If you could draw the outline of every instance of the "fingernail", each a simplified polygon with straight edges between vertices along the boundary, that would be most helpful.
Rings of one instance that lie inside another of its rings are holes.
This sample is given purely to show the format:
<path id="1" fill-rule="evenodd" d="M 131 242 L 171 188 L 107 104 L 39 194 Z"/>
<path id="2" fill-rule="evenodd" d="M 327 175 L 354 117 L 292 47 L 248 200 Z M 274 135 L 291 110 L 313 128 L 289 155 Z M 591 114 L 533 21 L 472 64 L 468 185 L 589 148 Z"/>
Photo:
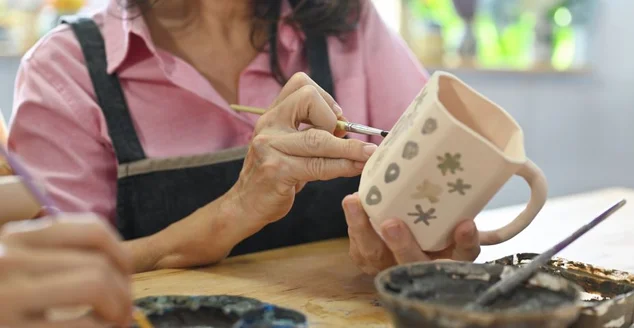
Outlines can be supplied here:
<path id="1" fill-rule="evenodd" d="M 387 238 L 393 241 L 398 241 L 401 237 L 402 233 L 400 225 L 393 223 L 394 224 L 390 224 L 385 227 L 385 234 Z"/>
<path id="2" fill-rule="evenodd" d="M 375 152 L 378 147 L 376 144 L 368 144 L 363 147 L 364 155 L 365 153 L 368 157 L 368 158 Z"/>
<path id="3" fill-rule="evenodd" d="M 366 163 L 364 162 L 354 162 L 354 166 L 359 169 L 363 169 L 364 168 Z"/>

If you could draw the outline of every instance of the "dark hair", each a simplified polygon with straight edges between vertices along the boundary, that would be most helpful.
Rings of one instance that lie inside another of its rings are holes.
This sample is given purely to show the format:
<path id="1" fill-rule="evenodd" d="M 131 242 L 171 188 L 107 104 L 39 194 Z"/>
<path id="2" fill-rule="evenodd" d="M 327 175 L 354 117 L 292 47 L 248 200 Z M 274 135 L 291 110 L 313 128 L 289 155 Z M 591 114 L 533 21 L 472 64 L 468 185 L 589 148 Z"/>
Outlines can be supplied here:
<path id="1" fill-rule="evenodd" d="M 345 34 L 356 29 L 361 14 L 362 0 L 289 0 L 294 5 L 293 12 L 289 17 L 285 18 L 285 22 L 303 31 L 307 37 L 324 36 L 335 36 L 343 38 Z M 265 44 L 256 44 L 256 34 L 260 28 L 264 28 L 268 33 L 271 57 L 270 68 L 275 78 L 282 85 L 288 80 L 281 71 L 277 54 L 277 25 L 281 8 L 282 0 L 251 0 L 253 7 L 253 17 L 254 23 L 250 36 L 252 45 L 259 51 L 263 51 Z M 160 0 L 122 0 L 127 8 L 134 7 L 147 8 Z"/>

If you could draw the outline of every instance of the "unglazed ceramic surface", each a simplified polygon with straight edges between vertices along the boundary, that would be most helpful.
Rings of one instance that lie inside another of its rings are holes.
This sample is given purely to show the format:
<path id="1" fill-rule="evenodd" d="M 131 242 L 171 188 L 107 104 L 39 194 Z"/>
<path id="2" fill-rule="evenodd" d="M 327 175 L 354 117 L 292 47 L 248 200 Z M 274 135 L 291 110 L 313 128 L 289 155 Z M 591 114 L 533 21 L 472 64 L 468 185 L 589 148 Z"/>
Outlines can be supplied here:
<path id="1" fill-rule="evenodd" d="M 452 75 L 444 72 L 436 72 L 401 117 L 366 165 L 362 174 L 359 192 L 364 207 L 377 231 L 380 224 L 388 219 L 399 218 L 407 224 L 422 249 L 428 251 L 438 251 L 449 245 L 452 231 L 460 221 L 474 218 L 486 205 L 506 182 L 515 174 L 523 177 L 531 188 L 531 198 L 525 210 L 514 221 L 499 229 L 480 233 L 481 241 L 484 245 L 497 244 L 513 237 L 531 223 L 546 201 L 547 193 L 546 179 L 540 169 L 525 156 L 522 130 L 508 113 Z"/>

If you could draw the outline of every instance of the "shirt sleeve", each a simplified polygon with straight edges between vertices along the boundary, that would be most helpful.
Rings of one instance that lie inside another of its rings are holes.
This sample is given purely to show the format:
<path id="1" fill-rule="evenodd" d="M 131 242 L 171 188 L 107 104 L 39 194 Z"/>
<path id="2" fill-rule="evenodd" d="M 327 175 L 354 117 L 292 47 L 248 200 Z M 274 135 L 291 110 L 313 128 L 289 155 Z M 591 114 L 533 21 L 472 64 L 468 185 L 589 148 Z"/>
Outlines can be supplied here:
<path id="1" fill-rule="evenodd" d="M 386 130 L 390 130 L 424 86 L 428 79 L 428 74 L 410 49 L 396 31 L 391 30 L 382 19 L 371 1 L 363 1 L 364 5 L 360 23 L 361 36 L 363 47 L 364 60 L 367 82 L 368 107 L 369 122 L 372 126 Z M 379 143 L 381 138 L 372 138 L 372 142 Z"/>
<path id="2" fill-rule="evenodd" d="M 69 75 L 59 71 L 59 65 L 51 64 L 37 65 L 35 61 L 23 60 L 17 75 L 14 98 L 14 113 L 11 121 L 8 141 L 10 150 L 18 155 L 31 172 L 44 186 L 60 210 L 68 212 L 92 212 L 113 220 L 116 188 L 116 158 L 100 132 L 100 119 L 95 108 L 86 105 L 86 101 L 75 100 L 86 96 L 86 91 Z"/>

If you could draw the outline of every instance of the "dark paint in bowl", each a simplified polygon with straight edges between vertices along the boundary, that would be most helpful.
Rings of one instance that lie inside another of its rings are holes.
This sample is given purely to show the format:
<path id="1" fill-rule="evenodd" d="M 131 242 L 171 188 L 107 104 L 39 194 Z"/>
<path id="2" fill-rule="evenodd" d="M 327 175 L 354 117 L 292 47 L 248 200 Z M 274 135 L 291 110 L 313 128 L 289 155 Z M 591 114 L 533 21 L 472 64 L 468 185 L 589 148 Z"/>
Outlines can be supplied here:
<path id="1" fill-rule="evenodd" d="M 539 327 L 556 328 L 569 326 L 579 316 L 580 287 L 565 279 L 544 273 L 539 273 L 511 294 L 499 299 L 486 308 L 473 311 L 464 310 L 464 306 L 493 284 L 517 269 L 508 266 L 462 262 L 433 262 L 431 263 L 416 263 L 394 267 L 382 272 L 376 277 L 375 281 L 382 303 L 391 316 L 395 327 L 466 328 L 495 327 L 514 327 L 518 328 Z"/>
<path id="2" fill-rule="evenodd" d="M 135 305 L 143 311 L 155 328 L 296 328 L 306 327 L 306 319 L 304 315 L 295 311 L 266 304 L 254 299 L 239 296 L 221 295 L 214 296 L 156 296 L 143 298 L 136 301 Z"/>

